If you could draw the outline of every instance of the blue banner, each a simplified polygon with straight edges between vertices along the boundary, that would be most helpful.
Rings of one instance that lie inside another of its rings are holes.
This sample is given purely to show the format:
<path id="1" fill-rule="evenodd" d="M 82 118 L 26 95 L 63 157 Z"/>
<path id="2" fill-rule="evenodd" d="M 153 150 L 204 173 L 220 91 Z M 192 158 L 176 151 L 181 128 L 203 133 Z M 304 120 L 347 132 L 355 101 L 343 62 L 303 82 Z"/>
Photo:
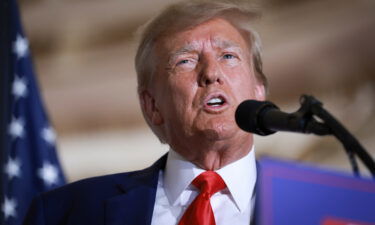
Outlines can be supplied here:
<path id="1" fill-rule="evenodd" d="M 320 169 L 305 165 L 271 159 L 264 159 L 260 161 L 260 172 L 258 202 L 259 202 L 258 221 L 258 225 L 356 225 L 364 225 L 375 224 L 375 180 L 356 178 L 349 175 Z"/>

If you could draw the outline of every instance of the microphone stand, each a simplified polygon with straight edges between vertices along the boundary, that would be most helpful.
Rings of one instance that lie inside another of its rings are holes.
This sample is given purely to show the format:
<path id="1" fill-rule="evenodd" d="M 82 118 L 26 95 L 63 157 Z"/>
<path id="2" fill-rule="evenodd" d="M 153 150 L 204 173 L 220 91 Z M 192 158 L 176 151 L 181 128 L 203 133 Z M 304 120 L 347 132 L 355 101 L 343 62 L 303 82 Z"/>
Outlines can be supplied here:
<path id="1" fill-rule="evenodd" d="M 355 156 L 359 158 L 371 173 L 375 179 L 375 162 L 371 156 L 351 133 L 342 125 L 327 111 L 323 108 L 323 104 L 312 96 L 302 95 L 300 101 L 301 107 L 294 115 L 299 118 L 304 128 L 304 133 L 313 133 L 319 135 L 333 135 L 341 142 L 345 149 L 352 167 L 353 171 L 356 176 L 360 176 L 359 169 Z M 317 117 L 324 122 L 322 123 L 317 121 L 314 117 Z"/>

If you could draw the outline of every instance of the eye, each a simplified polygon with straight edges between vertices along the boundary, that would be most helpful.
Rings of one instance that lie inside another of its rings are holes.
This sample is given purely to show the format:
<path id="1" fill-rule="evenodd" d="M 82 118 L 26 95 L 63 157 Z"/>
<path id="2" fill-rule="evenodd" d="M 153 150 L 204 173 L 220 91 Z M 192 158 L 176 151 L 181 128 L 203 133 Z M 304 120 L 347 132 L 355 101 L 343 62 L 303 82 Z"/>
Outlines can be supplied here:
<path id="1" fill-rule="evenodd" d="M 173 68 L 176 72 L 187 72 L 192 70 L 196 67 L 198 60 L 192 57 L 183 57 L 185 58 L 176 59 L 175 63 L 171 65 L 174 65 Z"/>
<path id="2" fill-rule="evenodd" d="M 189 60 L 185 59 L 183 60 L 182 60 L 178 62 L 177 61 L 177 65 L 185 64 L 189 63 Z"/>
<path id="3" fill-rule="evenodd" d="M 231 54 L 227 54 L 223 55 L 223 58 L 226 59 L 231 59 L 235 58 L 235 56 Z"/>

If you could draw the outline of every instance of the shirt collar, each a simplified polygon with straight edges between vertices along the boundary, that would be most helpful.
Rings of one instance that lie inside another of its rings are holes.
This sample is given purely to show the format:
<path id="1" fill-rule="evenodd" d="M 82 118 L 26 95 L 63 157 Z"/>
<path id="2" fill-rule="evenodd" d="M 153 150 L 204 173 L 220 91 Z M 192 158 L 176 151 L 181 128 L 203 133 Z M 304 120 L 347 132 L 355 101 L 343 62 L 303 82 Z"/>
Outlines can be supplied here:
<path id="1" fill-rule="evenodd" d="M 229 191 L 231 194 L 236 205 L 241 212 L 244 211 L 250 202 L 254 190 L 256 178 L 256 167 L 254 150 L 254 146 L 251 151 L 244 157 L 216 171 L 222 178 L 225 182 Z M 177 205 L 180 196 L 184 190 L 188 188 L 193 179 L 201 173 L 205 171 L 185 159 L 175 151 L 171 150 L 169 152 L 164 175 L 164 189 L 167 197 L 171 205 Z M 237 174 L 237 176 L 233 176 L 233 174 Z"/>

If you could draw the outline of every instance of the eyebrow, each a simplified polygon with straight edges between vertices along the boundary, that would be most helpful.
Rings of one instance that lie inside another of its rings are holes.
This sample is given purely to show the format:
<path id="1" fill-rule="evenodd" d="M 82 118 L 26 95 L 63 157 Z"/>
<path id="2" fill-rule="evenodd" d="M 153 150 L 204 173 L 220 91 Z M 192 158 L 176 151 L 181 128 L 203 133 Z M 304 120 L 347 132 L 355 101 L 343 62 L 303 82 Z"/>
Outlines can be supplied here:
<path id="1" fill-rule="evenodd" d="M 170 59 L 174 58 L 180 55 L 192 52 L 197 50 L 197 44 L 193 43 L 188 43 L 190 44 L 187 44 L 183 46 L 175 51 L 173 51 L 170 55 Z"/>

